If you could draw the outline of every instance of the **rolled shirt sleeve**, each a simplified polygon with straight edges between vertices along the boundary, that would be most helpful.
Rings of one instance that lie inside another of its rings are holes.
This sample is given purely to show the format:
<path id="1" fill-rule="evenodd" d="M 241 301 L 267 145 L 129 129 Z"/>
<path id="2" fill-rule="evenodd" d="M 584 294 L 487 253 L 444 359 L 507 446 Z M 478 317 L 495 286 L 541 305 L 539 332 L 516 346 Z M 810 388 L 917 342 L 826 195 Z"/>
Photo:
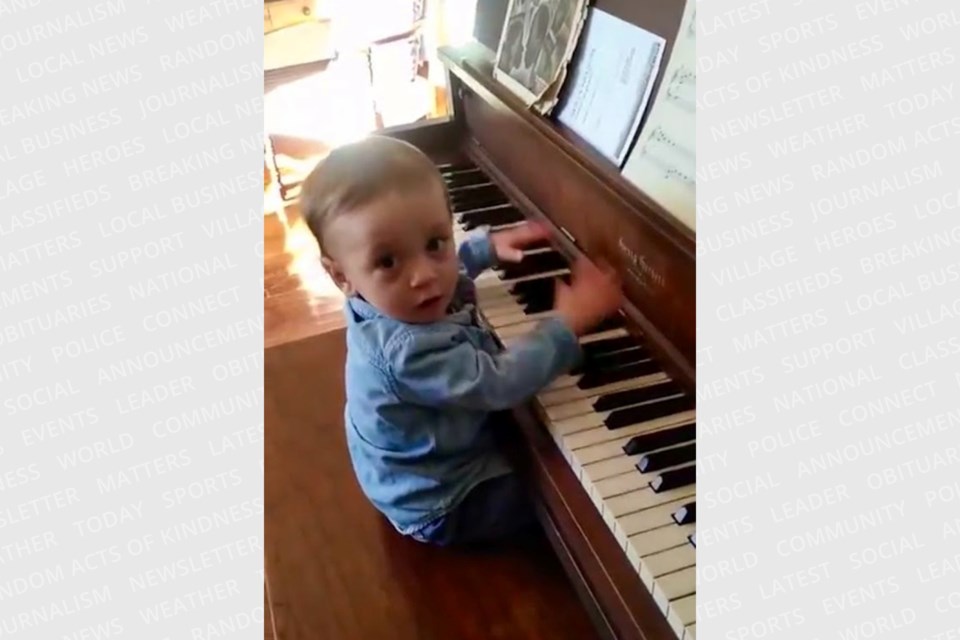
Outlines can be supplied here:
<path id="1" fill-rule="evenodd" d="M 487 269 L 493 267 L 496 261 L 495 251 L 490 238 L 489 228 L 482 228 L 469 236 L 458 248 L 458 255 L 468 278 L 473 279 Z"/>

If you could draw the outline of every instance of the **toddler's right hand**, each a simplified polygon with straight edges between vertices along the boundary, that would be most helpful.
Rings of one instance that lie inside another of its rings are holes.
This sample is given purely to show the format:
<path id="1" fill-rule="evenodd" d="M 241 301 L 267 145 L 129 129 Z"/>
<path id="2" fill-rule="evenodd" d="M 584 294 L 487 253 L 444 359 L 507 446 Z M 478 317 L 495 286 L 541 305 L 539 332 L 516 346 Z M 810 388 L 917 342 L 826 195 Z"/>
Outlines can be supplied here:
<path id="1" fill-rule="evenodd" d="M 615 312 L 621 306 L 622 298 L 619 278 L 611 266 L 605 265 L 599 268 L 581 255 L 571 267 L 571 283 L 568 285 L 558 279 L 556 283 L 554 308 L 558 316 L 562 318 L 576 335 L 581 336 Z"/>

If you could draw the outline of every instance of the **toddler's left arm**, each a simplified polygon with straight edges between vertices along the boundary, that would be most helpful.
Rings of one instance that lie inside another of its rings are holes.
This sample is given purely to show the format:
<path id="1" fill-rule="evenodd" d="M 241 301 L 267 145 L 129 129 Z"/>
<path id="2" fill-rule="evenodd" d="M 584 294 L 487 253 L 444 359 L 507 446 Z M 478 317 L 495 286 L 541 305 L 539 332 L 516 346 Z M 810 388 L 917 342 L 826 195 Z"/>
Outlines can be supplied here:
<path id="1" fill-rule="evenodd" d="M 508 229 L 492 233 L 486 228 L 481 228 L 479 232 L 470 237 L 459 246 L 458 253 L 465 275 L 472 280 L 485 270 L 499 263 L 510 262 L 514 263 L 521 262 L 524 256 L 524 248 L 536 243 L 550 238 L 550 233 L 545 225 L 533 222 L 525 222 Z"/>
<path id="2" fill-rule="evenodd" d="M 473 280 L 485 270 L 500 263 L 523 261 L 523 248 L 539 241 L 549 239 L 550 235 L 548 229 L 542 224 L 526 222 L 509 229 L 492 233 L 485 226 L 462 243 L 457 250 L 461 265 L 461 276 L 457 288 L 460 299 L 471 301 L 475 298 Z"/>
<path id="3" fill-rule="evenodd" d="M 466 239 L 458 248 L 458 255 L 461 265 L 461 273 L 469 279 L 473 280 L 484 271 L 494 265 L 496 260 L 495 249 L 488 229 L 482 228 Z"/>

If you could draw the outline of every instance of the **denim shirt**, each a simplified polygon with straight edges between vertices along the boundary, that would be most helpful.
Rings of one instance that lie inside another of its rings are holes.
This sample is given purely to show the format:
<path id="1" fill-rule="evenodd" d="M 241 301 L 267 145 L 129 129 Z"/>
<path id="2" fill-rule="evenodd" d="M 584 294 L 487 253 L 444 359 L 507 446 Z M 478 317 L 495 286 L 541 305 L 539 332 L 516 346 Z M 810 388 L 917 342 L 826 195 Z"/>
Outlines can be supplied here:
<path id="1" fill-rule="evenodd" d="M 542 321 L 537 329 L 503 352 L 491 334 L 476 322 L 474 277 L 493 264 L 493 249 L 485 230 L 460 246 L 461 275 L 450 311 L 443 320 L 429 324 L 408 324 L 389 318 L 358 296 L 349 298 L 345 307 L 347 322 L 346 403 L 345 422 L 349 453 L 360 486 L 373 505 L 403 534 L 412 534 L 455 508 L 472 488 L 482 481 L 509 472 L 508 464 L 496 450 L 486 421 L 491 411 L 507 409 L 523 403 L 576 364 L 581 352 L 577 338 L 563 322 L 555 317 Z"/>

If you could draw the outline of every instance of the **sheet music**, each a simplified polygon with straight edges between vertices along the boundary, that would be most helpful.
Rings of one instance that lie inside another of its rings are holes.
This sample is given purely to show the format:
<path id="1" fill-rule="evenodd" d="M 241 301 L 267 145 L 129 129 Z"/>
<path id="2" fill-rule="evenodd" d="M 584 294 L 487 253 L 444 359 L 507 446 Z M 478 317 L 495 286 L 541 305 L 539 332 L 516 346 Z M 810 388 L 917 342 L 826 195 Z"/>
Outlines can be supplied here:
<path id="1" fill-rule="evenodd" d="M 638 139 L 622 170 L 623 175 L 691 229 L 696 229 L 695 199 L 696 193 L 695 173 L 696 165 L 696 76 L 695 36 L 696 0 L 687 0 L 682 20 L 668 64 L 654 104 Z"/>
<path id="2" fill-rule="evenodd" d="M 593 7 L 590 11 L 579 46 L 580 52 L 568 81 L 569 91 L 557 114 L 557 119 L 572 129 L 619 167 L 623 164 L 630 144 L 635 136 L 652 91 L 653 84 L 659 70 L 665 41 L 659 36 Z"/>

